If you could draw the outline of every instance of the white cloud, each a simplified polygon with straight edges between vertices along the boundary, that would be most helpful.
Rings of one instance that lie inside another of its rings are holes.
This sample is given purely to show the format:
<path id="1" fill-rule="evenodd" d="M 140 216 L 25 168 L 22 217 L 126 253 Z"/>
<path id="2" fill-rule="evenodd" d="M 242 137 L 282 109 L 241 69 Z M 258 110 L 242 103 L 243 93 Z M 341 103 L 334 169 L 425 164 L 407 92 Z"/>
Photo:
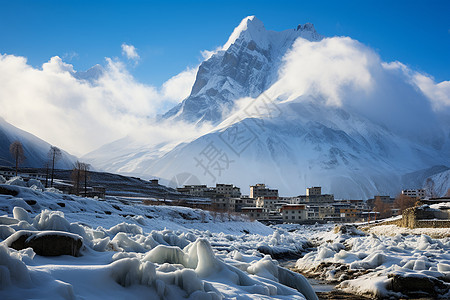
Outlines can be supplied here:
<path id="1" fill-rule="evenodd" d="M 211 129 L 206 126 L 200 130 L 192 125 L 154 121 L 157 114 L 163 113 L 172 105 L 178 103 L 188 96 L 195 80 L 197 68 L 190 68 L 167 80 L 160 88 L 140 83 L 129 73 L 124 62 L 107 58 L 104 72 L 94 83 L 74 78 L 74 67 L 55 55 L 39 69 L 27 64 L 26 58 L 12 55 L 0 55 L 0 116 L 12 124 L 32 133 L 45 140 L 77 155 L 83 154 L 129 134 L 150 144 L 169 143 L 194 138 Z M 339 106 L 384 123 L 387 127 L 406 133 L 432 137 L 439 130 L 435 118 L 435 111 L 450 110 L 450 81 L 437 83 L 429 76 L 412 71 L 400 63 L 384 63 L 374 51 L 352 39 L 336 37 L 316 42 L 298 39 L 293 48 L 284 58 L 278 81 L 266 92 L 272 98 L 282 100 L 314 99 L 328 105 Z"/>
<path id="2" fill-rule="evenodd" d="M 281 101 L 314 101 L 326 105 L 337 106 L 385 126 L 398 134 L 420 139 L 438 140 L 442 133 L 442 127 L 435 112 L 450 109 L 449 92 L 449 81 L 436 84 L 430 76 L 417 73 L 398 63 L 387 64 L 370 48 L 348 37 L 334 37 L 315 42 L 311 42 L 301 38 L 297 39 L 292 49 L 285 56 L 279 74 L 279 79 L 265 92 L 269 97 Z"/>
<path id="3" fill-rule="evenodd" d="M 107 58 L 104 74 L 94 83 L 74 78 L 73 66 L 64 62 L 57 56 L 53 57 L 39 69 L 27 64 L 26 58 L 12 55 L 0 55 L 0 115 L 8 122 L 76 155 L 80 155 L 93 150 L 105 144 L 128 135 L 141 136 L 151 144 L 170 140 L 176 137 L 181 140 L 199 134 L 195 130 L 185 126 L 186 130 L 180 131 L 176 124 L 169 125 L 153 121 L 156 115 L 165 112 L 168 102 L 173 104 L 182 100 L 190 91 L 190 85 L 195 78 L 195 69 L 188 69 L 170 79 L 160 88 L 139 83 L 127 70 L 121 61 Z"/>
<path id="4" fill-rule="evenodd" d="M 195 80 L 198 69 L 198 68 L 189 68 L 175 76 L 166 81 L 162 86 L 162 93 L 166 99 L 172 102 L 179 102 L 180 99 L 184 99 L 189 96 L 190 93 Z"/>
<path id="5" fill-rule="evenodd" d="M 426 74 L 420 73 L 412 70 L 405 65 L 400 62 L 396 61 L 391 63 L 383 63 L 383 66 L 385 69 L 398 71 L 404 74 L 410 82 L 418 87 L 427 97 L 430 101 L 434 110 L 437 111 L 450 108 L 450 81 L 444 81 L 437 84 L 432 77 Z"/>
<path id="6" fill-rule="evenodd" d="M 132 60 L 137 61 L 141 58 L 140 57 L 137 52 L 136 48 L 132 45 L 129 45 L 125 43 L 124 42 L 121 46 L 122 50 L 122 54 L 127 57 L 127 58 Z"/>
<path id="7" fill-rule="evenodd" d="M 418 73 L 414 75 L 414 81 L 424 93 L 433 103 L 433 107 L 437 110 L 450 107 L 450 81 L 444 81 L 436 84 L 436 82 L 430 77 L 423 74 Z"/>
<path id="8" fill-rule="evenodd" d="M 372 51 L 366 48 L 361 44 L 349 38 L 333 38 L 325 39 L 319 42 L 312 42 L 298 37 L 292 49 L 284 57 L 284 65 L 280 71 L 280 79 L 272 89 L 274 92 L 290 94 L 290 98 L 294 99 L 302 95 L 309 94 L 323 97 L 329 105 L 342 105 L 344 93 L 349 90 L 359 91 L 372 89 L 373 83 L 373 77 L 369 69 L 376 63 L 377 57 Z"/>

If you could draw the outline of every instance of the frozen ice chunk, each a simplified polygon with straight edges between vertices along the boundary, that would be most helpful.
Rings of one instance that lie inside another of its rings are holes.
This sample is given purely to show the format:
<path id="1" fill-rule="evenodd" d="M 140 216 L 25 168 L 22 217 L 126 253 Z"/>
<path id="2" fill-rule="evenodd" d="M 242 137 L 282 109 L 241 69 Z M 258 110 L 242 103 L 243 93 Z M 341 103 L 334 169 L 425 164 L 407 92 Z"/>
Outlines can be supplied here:
<path id="1" fill-rule="evenodd" d="M 140 252 L 144 252 L 146 251 L 145 247 L 129 238 L 124 232 L 118 232 L 111 242 L 115 249 L 120 249 L 126 251 Z"/>
<path id="2" fill-rule="evenodd" d="M 266 255 L 264 258 L 258 261 L 253 263 L 247 268 L 247 272 L 251 274 L 257 275 L 274 281 L 278 281 L 278 267 L 273 261 L 269 255 Z"/>
<path id="3" fill-rule="evenodd" d="M 28 268 L 25 264 L 20 258 L 20 254 L 16 251 L 8 249 L 7 245 L 0 244 L 0 287 L 3 288 L 11 284 L 16 284 L 25 287 L 31 285 L 31 279 Z"/>
<path id="4" fill-rule="evenodd" d="M 8 217 L 6 216 L 0 216 L 0 225 L 10 225 L 19 223 L 19 221 L 17 219 Z"/>
<path id="5" fill-rule="evenodd" d="M 186 263 L 185 254 L 179 247 L 173 246 L 159 245 L 147 253 L 143 259 L 143 261 L 148 261 L 161 264 L 163 263 L 180 264 L 185 265 Z"/>
<path id="6" fill-rule="evenodd" d="M 70 224 L 64 217 L 64 213 L 60 211 L 52 211 L 45 209 L 39 214 L 35 218 L 33 222 L 33 226 L 39 230 L 52 230 L 65 231 L 70 232 Z"/>
<path id="7" fill-rule="evenodd" d="M 133 224 L 130 224 L 123 222 L 112 227 L 108 230 L 106 232 L 111 235 L 115 235 L 119 232 L 129 233 L 134 234 L 143 234 L 143 231 L 141 227 L 137 225 Z"/>
<path id="8" fill-rule="evenodd" d="M 25 221 L 29 223 L 32 223 L 31 219 L 28 213 L 24 208 L 20 207 L 14 207 L 13 212 L 13 217 L 16 219 L 20 221 Z"/>
<path id="9" fill-rule="evenodd" d="M 139 284 L 141 281 L 140 266 L 141 264 L 138 258 L 125 258 L 114 262 L 111 265 L 111 275 L 116 282 L 125 287 L 135 284 Z"/>
<path id="10" fill-rule="evenodd" d="M 24 187 L 27 187 L 27 185 L 20 176 L 15 176 L 17 177 L 13 177 L 6 182 L 7 185 L 12 185 Z"/>
<path id="11" fill-rule="evenodd" d="M 31 188 L 32 187 L 34 186 L 36 190 L 37 189 L 44 190 L 45 188 L 41 182 L 40 180 L 34 179 L 29 179 L 27 183 L 27 186 Z"/>
<path id="12" fill-rule="evenodd" d="M 7 238 L 14 233 L 15 233 L 15 231 L 12 227 L 5 225 L 0 225 L 0 239 L 4 239 L 3 240 Z"/>

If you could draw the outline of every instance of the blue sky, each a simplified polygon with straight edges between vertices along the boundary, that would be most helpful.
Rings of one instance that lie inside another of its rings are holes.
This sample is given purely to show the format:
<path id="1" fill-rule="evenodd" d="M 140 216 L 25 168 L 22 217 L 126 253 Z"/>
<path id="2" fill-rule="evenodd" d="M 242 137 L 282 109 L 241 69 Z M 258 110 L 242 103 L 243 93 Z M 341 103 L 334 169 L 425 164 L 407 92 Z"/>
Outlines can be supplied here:
<path id="1" fill-rule="evenodd" d="M 138 80 L 146 84 L 159 85 L 187 67 L 197 65 L 201 59 L 201 50 L 212 50 L 225 43 L 234 28 L 246 15 L 256 15 L 271 30 L 282 30 L 295 27 L 299 23 L 312 22 L 319 33 L 326 36 L 349 36 L 375 49 L 385 61 L 399 60 L 414 69 L 433 75 L 438 82 L 450 79 L 450 1 L 195 1 L 191 2 L 173 1 L 158 2 L 142 1 L 0 1 L 0 53 L 26 56 L 30 65 L 39 66 L 56 54 L 73 65 L 76 70 L 84 70 L 97 63 L 105 64 L 105 57 L 125 59 L 122 55 L 121 44 L 126 43 L 135 46 L 140 56 L 139 64 L 128 62 L 130 71 Z"/>

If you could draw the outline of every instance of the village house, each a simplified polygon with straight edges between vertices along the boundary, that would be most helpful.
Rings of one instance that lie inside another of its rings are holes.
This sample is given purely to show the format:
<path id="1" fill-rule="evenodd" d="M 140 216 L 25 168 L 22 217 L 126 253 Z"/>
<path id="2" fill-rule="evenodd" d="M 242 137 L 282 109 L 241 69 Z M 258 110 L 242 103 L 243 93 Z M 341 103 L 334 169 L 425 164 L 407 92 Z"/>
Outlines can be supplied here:
<path id="1" fill-rule="evenodd" d="M 267 219 L 267 215 L 261 207 L 243 207 L 242 209 L 242 213 L 246 214 L 250 219 L 255 220 L 263 220 Z"/>
<path id="2" fill-rule="evenodd" d="M 257 184 L 253 186 L 250 186 L 250 198 L 254 198 L 255 199 L 259 197 L 277 197 L 277 199 L 279 195 L 277 189 L 270 189 L 265 186 L 265 184 Z"/>
<path id="3" fill-rule="evenodd" d="M 305 204 L 286 204 L 282 206 L 281 205 L 280 211 L 282 218 L 283 222 L 288 223 L 300 223 L 306 221 L 308 218 L 308 212 L 307 208 Z"/>
<path id="4" fill-rule="evenodd" d="M 425 198 L 426 194 L 426 193 L 425 189 L 406 189 L 401 191 L 401 194 L 412 198 L 419 199 Z"/>
<path id="5" fill-rule="evenodd" d="M 281 201 L 278 197 L 273 197 L 267 196 L 265 197 L 258 197 L 256 200 L 256 207 L 260 207 L 264 208 L 264 211 L 268 213 L 274 212 L 278 213 L 279 207 L 280 209 L 282 205 L 289 204 L 289 203 L 285 201 Z"/>
<path id="6" fill-rule="evenodd" d="M 306 195 L 301 195 L 297 197 L 296 198 L 297 203 L 333 203 L 334 201 L 334 195 L 330 194 L 322 194 L 321 189 L 321 187 L 311 187 L 306 189 Z"/>
<path id="7" fill-rule="evenodd" d="M 242 196 L 238 198 L 235 198 L 235 211 L 237 212 L 241 212 L 243 207 L 254 207 L 256 206 L 255 199 L 251 198 L 247 196 Z"/>

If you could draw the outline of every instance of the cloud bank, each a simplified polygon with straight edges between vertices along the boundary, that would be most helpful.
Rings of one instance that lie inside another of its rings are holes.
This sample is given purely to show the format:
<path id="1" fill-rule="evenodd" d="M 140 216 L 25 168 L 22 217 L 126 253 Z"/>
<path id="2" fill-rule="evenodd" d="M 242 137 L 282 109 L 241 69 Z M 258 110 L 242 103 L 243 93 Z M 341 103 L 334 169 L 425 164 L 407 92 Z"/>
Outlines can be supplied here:
<path id="1" fill-rule="evenodd" d="M 78 76 L 72 65 L 55 56 L 38 68 L 30 66 L 24 57 L 3 54 L 0 59 L 0 115 L 8 122 L 76 155 L 84 154 L 112 141 L 128 136 L 135 136 L 144 141 L 148 147 L 163 143 L 170 144 L 197 137 L 211 129 L 207 125 L 200 129 L 191 125 L 158 120 L 156 116 L 164 112 L 187 97 L 191 91 L 198 68 L 189 68 L 168 80 L 160 87 L 140 83 L 127 71 L 126 64 L 119 60 L 107 58 L 103 71 L 99 76 L 91 79 Z M 388 128 L 406 135 L 415 135 L 439 147 L 442 125 L 437 122 L 436 114 L 450 115 L 450 81 L 436 83 L 431 76 L 416 72 L 398 62 L 386 63 L 371 49 L 348 37 L 335 37 L 312 42 L 299 38 L 284 58 L 278 81 L 265 93 L 271 97 L 283 101 L 297 101 L 301 99 L 315 99 L 325 105 L 342 107 L 382 123 Z M 123 44 L 122 49 L 128 59 L 139 59 L 134 46 Z M 249 99 L 237 103 L 247 103 Z"/>
<path id="2" fill-rule="evenodd" d="M 266 92 L 270 97 L 285 101 L 298 101 L 298 99 L 312 99 L 324 105 L 339 107 L 354 112 L 378 123 L 384 124 L 389 129 L 404 136 L 415 136 L 422 141 L 436 143 L 437 139 L 442 139 L 442 127 L 436 115 L 445 114 L 450 115 L 450 81 L 436 83 L 431 76 L 419 73 L 398 62 L 388 63 L 383 62 L 377 53 L 368 47 L 348 37 L 333 37 L 313 42 L 298 37 L 292 48 L 283 59 L 283 65 L 279 72 L 279 80 Z"/>
<path id="3" fill-rule="evenodd" d="M 188 94 L 195 79 L 195 69 L 188 69 L 170 79 L 160 88 L 143 84 L 135 80 L 121 61 L 107 58 L 103 73 L 94 80 L 78 80 L 72 65 L 64 62 L 57 56 L 53 57 L 40 68 L 35 68 L 27 64 L 26 58 L 12 55 L 0 55 L 0 115 L 8 122 L 76 155 L 81 155 L 110 142 L 128 135 L 139 135 L 151 142 L 157 142 L 152 136 L 156 137 L 159 142 L 177 138 L 189 137 L 188 129 L 181 134 L 175 123 L 170 125 L 155 121 L 155 115 L 165 112 L 166 108 L 179 102 Z M 194 128 L 193 133 L 197 134 Z"/>

